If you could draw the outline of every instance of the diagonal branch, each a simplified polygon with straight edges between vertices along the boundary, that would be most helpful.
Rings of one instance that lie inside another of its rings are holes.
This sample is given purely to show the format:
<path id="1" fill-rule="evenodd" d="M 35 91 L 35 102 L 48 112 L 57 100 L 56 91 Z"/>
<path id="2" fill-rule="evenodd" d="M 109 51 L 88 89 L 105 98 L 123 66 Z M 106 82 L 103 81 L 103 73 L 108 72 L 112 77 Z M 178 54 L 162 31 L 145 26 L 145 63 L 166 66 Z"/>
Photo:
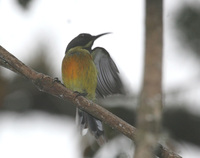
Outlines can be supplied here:
<path id="1" fill-rule="evenodd" d="M 39 90 L 50 94 L 64 100 L 71 101 L 74 105 L 83 110 L 89 113 L 102 121 L 107 124 L 114 129 L 119 131 L 134 141 L 136 137 L 136 128 L 127 123 L 118 117 L 102 107 L 92 102 L 81 96 L 77 97 L 76 96 L 73 91 L 70 91 L 59 82 L 55 81 L 55 79 L 51 78 L 51 77 L 41 73 L 39 73 L 24 64 L 6 50 L 1 46 L 0 47 L 0 65 L 8 69 L 21 75 L 29 80 L 31 80 L 33 83 Z M 164 148 L 162 145 L 158 144 L 158 151 L 156 151 L 156 155 L 159 157 L 164 158 L 181 158 L 180 156 Z"/>

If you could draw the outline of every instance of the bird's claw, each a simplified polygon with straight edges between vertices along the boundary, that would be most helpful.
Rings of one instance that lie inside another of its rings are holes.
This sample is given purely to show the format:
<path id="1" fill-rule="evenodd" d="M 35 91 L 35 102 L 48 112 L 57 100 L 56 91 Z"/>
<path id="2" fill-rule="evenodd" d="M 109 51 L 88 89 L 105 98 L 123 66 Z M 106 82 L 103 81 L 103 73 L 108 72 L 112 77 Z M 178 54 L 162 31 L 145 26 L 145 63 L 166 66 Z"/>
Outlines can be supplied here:
<path id="1" fill-rule="evenodd" d="M 64 87 L 65 85 L 58 79 L 60 78 L 56 77 L 53 79 L 53 82 L 56 82 L 62 84 Z"/>
<path id="2" fill-rule="evenodd" d="M 73 99 L 75 99 L 80 96 L 86 97 L 88 94 L 89 93 L 81 93 L 77 91 L 74 91 L 74 94 L 76 94 L 75 98 Z"/>

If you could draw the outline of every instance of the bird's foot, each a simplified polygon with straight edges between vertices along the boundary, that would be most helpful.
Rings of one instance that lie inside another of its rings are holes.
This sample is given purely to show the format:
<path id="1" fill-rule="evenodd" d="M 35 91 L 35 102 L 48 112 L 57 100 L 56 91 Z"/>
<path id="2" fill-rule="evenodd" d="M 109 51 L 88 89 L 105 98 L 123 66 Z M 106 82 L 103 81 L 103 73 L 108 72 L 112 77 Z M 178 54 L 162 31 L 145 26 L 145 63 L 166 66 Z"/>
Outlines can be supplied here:
<path id="1" fill-rule="evenodd" d="M 75 99 L 80 96 L 86 97 L 88 94 L 89 93 L 81 93 L 77 91 L 74 91 L 74 94 L 76 94 L 75 98 L 73 99 Z"/>
<path id="2" fill-rule="evenodd" d="M 56 77 L 53 79 L 53 82 L 56 82 L 62 84 L 64 87 L 65 85 L 58 79 L 60 78 Z"/>

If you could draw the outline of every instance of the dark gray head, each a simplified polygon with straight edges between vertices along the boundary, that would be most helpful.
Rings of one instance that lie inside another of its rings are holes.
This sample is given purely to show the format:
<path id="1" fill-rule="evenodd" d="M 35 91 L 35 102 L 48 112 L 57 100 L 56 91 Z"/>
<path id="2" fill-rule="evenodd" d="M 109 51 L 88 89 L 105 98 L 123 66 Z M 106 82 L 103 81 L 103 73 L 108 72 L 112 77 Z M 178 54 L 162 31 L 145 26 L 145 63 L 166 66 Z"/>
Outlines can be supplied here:
<path id="1" fill-rule="evenodd" d="M 85 48 L 83 49 L 91 50 L 91 48 L 95 40 L 100 37 L 104 35 L 108 34 L 110 33 L 105 33 L 95 36 L 93 36 L 89 34 L 85 33 L 82 33 L 80 34 L 71 41 L 68 45 L 66 49 L 66 52 L 70 50 L 72 48 L 79 46 Z"/>

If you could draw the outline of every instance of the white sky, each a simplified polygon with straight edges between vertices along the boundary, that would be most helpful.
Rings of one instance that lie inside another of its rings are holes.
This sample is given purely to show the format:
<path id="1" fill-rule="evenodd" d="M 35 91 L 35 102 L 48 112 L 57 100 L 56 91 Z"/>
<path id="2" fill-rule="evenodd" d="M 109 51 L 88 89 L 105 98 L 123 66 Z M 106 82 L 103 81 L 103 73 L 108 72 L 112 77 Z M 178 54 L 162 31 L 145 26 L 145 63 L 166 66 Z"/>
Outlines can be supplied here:
<path id="1" fill-rule="evenodd" d="M 100 38 L 96 41 L 94 46 L 101 46 L 107 49 L 115 61 L 131 92 L 139 92 L 142 79 L 143 58 L 144 10 L 144 2 L 128 0 L 124 1 L 116 0 L 83 0 L 85 1 L 77 0 L 47 0 L 34 0 L 29 11 L 25 13 L 19 6 L 17 6 L 14 0 L 2 0 L 0 3 L 0 17 L 1 21 L 0 34 L 0 44 L 14 55 L 25 63 L 33 59 L 37 55 L 33 53 L 41 42 L 47 46 L 50 53 L 48 56 L 47 60 L 53 64 L 54 64 L 52 70 L 56 72 L 58 77 L 60 77 L 61 62 L 64 55 L 65 48 L 72 38 L 83 32 L 95 35 L 106 32 L 112 32 L 114 33 Z M 190 97 L 191 102 L 199 103 L 198 97 L 200 94 L 199 81 L 193 81 L 194 77 L 198 75 L 198 72 L 193 68 L 198 66 L 193 61 L 193 59 L 183 55 L 186 50 L 179 45 L 176 38 L 174 38 L 171 23 L 174 17 L 174 13 L 181 4 L 186 3 L 199 2 L 199 0 L 165 0 L 165 13 L 164 17 L 165 21 L 165 38 L 164 71 L 164 89 L 169 90 L 177 86 L 180 87 L 184 86 L 190 91 L 183 96 Z M 7 125 L 2 127 L 9 131 L 3 131 L 8 137 L 15 136 L 12 126 Z M 2 142 L 7 143 L 11 140 L 2 141 L 0 132 L 0 149 L 8 144 L 1 144 Z M 18 143 L 18 138 L 12 138 Z M 54 139 L 50 132 L 49 137 Z M 67 136 L 62 136 L 63 132 L 61 135 L 65 140 Z M 15 132 L 19 132 L 17 128 Z M 20 129 L 20 126 L 15 125 Z M 28 140 L 28 137 L 23 138 Z M 59 136 L 61 134 L 57 131 Z M 29 142 L 24 141 L 25 144 Z M 5 158 L 12 158 L 8 156 Z M 40 157 L 35 155 L 34 157 Z"/>

